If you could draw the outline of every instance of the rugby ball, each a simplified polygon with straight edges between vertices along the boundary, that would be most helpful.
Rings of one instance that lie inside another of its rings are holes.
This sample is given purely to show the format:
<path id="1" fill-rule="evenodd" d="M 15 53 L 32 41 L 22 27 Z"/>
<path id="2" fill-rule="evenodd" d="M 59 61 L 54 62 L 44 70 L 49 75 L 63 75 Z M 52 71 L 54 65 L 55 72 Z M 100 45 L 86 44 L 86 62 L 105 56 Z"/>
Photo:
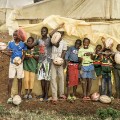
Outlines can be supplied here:
<path id="1" fill-rule="evenodd" d="M 101 95 L 97 92 L 93 93 L 91 96 L 91 100 L 96 101 L 98 101 L 100 96 Z"/>
<path id="2" fill-rule="evenodd" d="M 4 50 L 8 47 L 7 46 L 5 43 L 1 42 L 0 43 L 0 50 Z"/>
<path id="3" fill-rule="evenodd" d="M 112 101 L 110 97 L 106 95 L 101 95 L 99 101 L 100 99 L 100 102 L 104 103 L 108 104 L 106 103 L 111 103 L 111 101 Z"/>
<path id="4" fill-rule="evenodd" d="M 58 57 L 56 57 L 53 61 L 54 64 L 60 66 L 63 64 L 64 60 L 62 58 Z"/>
<path id="5" fill-rule="evenodd" d="M 14 65 L 16 63 L 20 64 L 21 62 L 21 58 L 19 57 L 15 57 L 13 60 Z"/>
<path id="6" fill-rule="evenodd" d="M 21 97 L 19 95 L 15 95 L 13 98 L 13 104 L 15 105 L 19 105 L 22 101 Z"/>
<path id="7" fill-rule="evenodd" d="M 119 64 L 120 64 L 120 52 L 118 52 L 116 53 L 114 58 L 116 63 Z"/>
<path id="8" fill-rule="evenodd" d="M 62 35 L 58 32 L 55 32 L 52 37 L 51 39 L 51 43 L 54 44 L 55 44 L 60 40 L 61 36 Z"/>
<path id="9" fill-rule="evenodd" d="M 113 40 L 110 38 L 109 38 L 105 41 L 106 47 L 106 48 L 110 48 L 113 43 Z"/>

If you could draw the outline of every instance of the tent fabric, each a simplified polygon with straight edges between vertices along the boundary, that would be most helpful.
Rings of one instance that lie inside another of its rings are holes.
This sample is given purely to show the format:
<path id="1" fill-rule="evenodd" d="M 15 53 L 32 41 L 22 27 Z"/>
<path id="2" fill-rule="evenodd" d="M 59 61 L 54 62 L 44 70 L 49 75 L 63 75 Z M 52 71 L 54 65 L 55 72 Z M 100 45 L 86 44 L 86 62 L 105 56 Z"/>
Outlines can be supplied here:
<path id="1" fill-rule="evenodd" d="M 18 0 L 0 0 L 0 8 L 16 8 L 20 7 L 30 4 L 34 3 L 33 2 L 33 0 L 20 0 L 18 3 Z"/>
<path id="2" fill-rule="evenodd" d="M 47 17 L 47 16 L 54 15 L 60 15 L 64 17 L 68 17 L 76 19 L 120 19 L 120 0 L 85 0 L 46 0 L 33 4 L 29 5 L 19 9 L 18 15 L 16 15 L 16 19 L 43 19 Z M 34 15 L 32 16 L 31 17 L 31 12 Z"/>
<path id="3" fill-rule="evenodd" d="M 91 22 L 86 22 L 81 20 L 77 20 L 63 17 L 57 16 L 52 15 L 43 20 L 44 21 L 37 24 L 29 24 L 25 26 L 23 26 L 23 29 L 27 32 L 40 36 L 40 29 L 44 26 L 48 27 L 49 31 L 56 28 L 59 24 L 64 23 L 64 27 L 63 29 L 59 29 L 65 31 L 65 39 L 69 45 L 73 44 L 74 41 L 78 38 L 82 39 L 86 37 L 88 37 L 91 41 L 92 44 L 95 45 L 100 43 L 101 45 L 101 40 L 100 42 L 101 37 L 105 37 L 106 39 L 108 38 L 112 38 L 114 41 L 115 46 L 116 44 L 120 43 L 120 36 L 119 38 L 120 29 L 119 29 L 116 27 L 120 25 L 120 22 Z"/>

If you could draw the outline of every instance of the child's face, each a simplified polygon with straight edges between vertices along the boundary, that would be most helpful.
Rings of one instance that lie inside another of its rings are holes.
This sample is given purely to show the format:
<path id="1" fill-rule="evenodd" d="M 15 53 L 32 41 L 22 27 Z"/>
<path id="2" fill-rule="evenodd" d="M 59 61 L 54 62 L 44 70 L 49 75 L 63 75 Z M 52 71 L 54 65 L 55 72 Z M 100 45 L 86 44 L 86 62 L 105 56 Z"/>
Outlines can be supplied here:
<path id="1" fill-rule="evenodd" d="M 97 46 L 96 49 L 97 52 L 101 50 L 102 48 L 102 46 Z"/>
<path id="2" fill-rule="evenodd" d="M 117 48 L 118 51 L 120 51 L 120 45 L 118 45 Z"/>
<path id="3" fill-rule="evenodd" d="M 13 35 L 14 40 L 17 40 L 18 38 L 17 32 L 14 32 Z"/>
<path id="4" fill-rule="evenodd" d="M 105 52 L 105 56 L 108 57 L 111 55 L 111 51 L 110 50 L 106 50 Z"/>
<path id="5" fill-rule="evenodd" d="M 43 28 L 41 30 L 41 34 L 42 36 L 46 36 L 47 34 L 47 30 Z"/>
<path id="6" fill-rule="evenodd" d="M 79 49 L 81 45 L 81 43 L 79 42 L 75 42 L 75 48 Z"/>
<path id="7" fill-rule="evenodd" d="M 84 40 L 83 44 L 84 48 L 88 48 L 88 47 L 90 43 L 90 41 L 88 40 Z"/>
<path id="8" fill-rule="evenodd" d="M 29 45 L 33 43 L 33 41 L 30 37 L 27 41 L 27 42 Z"/>

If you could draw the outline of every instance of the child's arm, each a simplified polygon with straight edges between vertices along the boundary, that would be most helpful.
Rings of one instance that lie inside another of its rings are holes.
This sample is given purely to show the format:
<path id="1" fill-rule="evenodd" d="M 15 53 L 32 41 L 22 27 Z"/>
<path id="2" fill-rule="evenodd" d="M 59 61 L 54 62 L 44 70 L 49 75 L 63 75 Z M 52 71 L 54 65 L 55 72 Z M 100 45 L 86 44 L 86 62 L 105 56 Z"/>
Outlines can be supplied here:
<path id="1" fill-rule="evenodd" d="M 12 53 L 12 51 L 10 50 L 3 50 L 5 51 L 0 51 L 2 53 L 10 57 L 11 57 Z"/>
<path id="2" fill-rule="evenodd" d="M 27 52 L 23 50 L 23 56 L 22 54 L 21 64 L 25 58 L 25 53 Z"/>
<path id="3" fill-rule="evenodd" d="M 64 23 L 61 24 L 49 34 L 50 36 L 51 38 L 52 36 L 56 31 L 64 26 Z"/>
<path id="4" fill-rule="evenodd" d="M 65 55 L 66 65 L 67 66 L 68 66 L 69 58 L 71 52 L 71 48 L 69 48 L 66 53 Z"/>
<path id="5" fill-rule="evenodd" d="M 33 42 L 35 43 L 29 44 L 26 42 L 25 41 L 25 45 L 29 48 L 33 48 L 33 47 L 38 45 L 39 44 L 38 41 L 37 39 L 37 41 Z"/>

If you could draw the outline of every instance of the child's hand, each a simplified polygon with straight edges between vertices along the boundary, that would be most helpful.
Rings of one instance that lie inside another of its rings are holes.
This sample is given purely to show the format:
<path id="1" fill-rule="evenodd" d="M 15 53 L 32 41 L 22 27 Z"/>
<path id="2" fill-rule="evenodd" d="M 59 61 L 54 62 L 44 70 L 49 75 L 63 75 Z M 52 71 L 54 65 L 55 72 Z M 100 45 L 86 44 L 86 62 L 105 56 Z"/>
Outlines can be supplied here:
<path id="1" fill-rule="evenodd" d="M 63 23 L 59 25 L 59 28 L 62 28 L 64 25 L 64 23 Z"/>
<path id="2" fill-rule="evenodd" d="M 19 66 L 19 63 L 13 63 L 17 66 Z"/>
<path id="3" fill-rule="evenodd" d="M 84 54 L 86 56 L 90 56 L 92 54 L 89 52 Z"/>

